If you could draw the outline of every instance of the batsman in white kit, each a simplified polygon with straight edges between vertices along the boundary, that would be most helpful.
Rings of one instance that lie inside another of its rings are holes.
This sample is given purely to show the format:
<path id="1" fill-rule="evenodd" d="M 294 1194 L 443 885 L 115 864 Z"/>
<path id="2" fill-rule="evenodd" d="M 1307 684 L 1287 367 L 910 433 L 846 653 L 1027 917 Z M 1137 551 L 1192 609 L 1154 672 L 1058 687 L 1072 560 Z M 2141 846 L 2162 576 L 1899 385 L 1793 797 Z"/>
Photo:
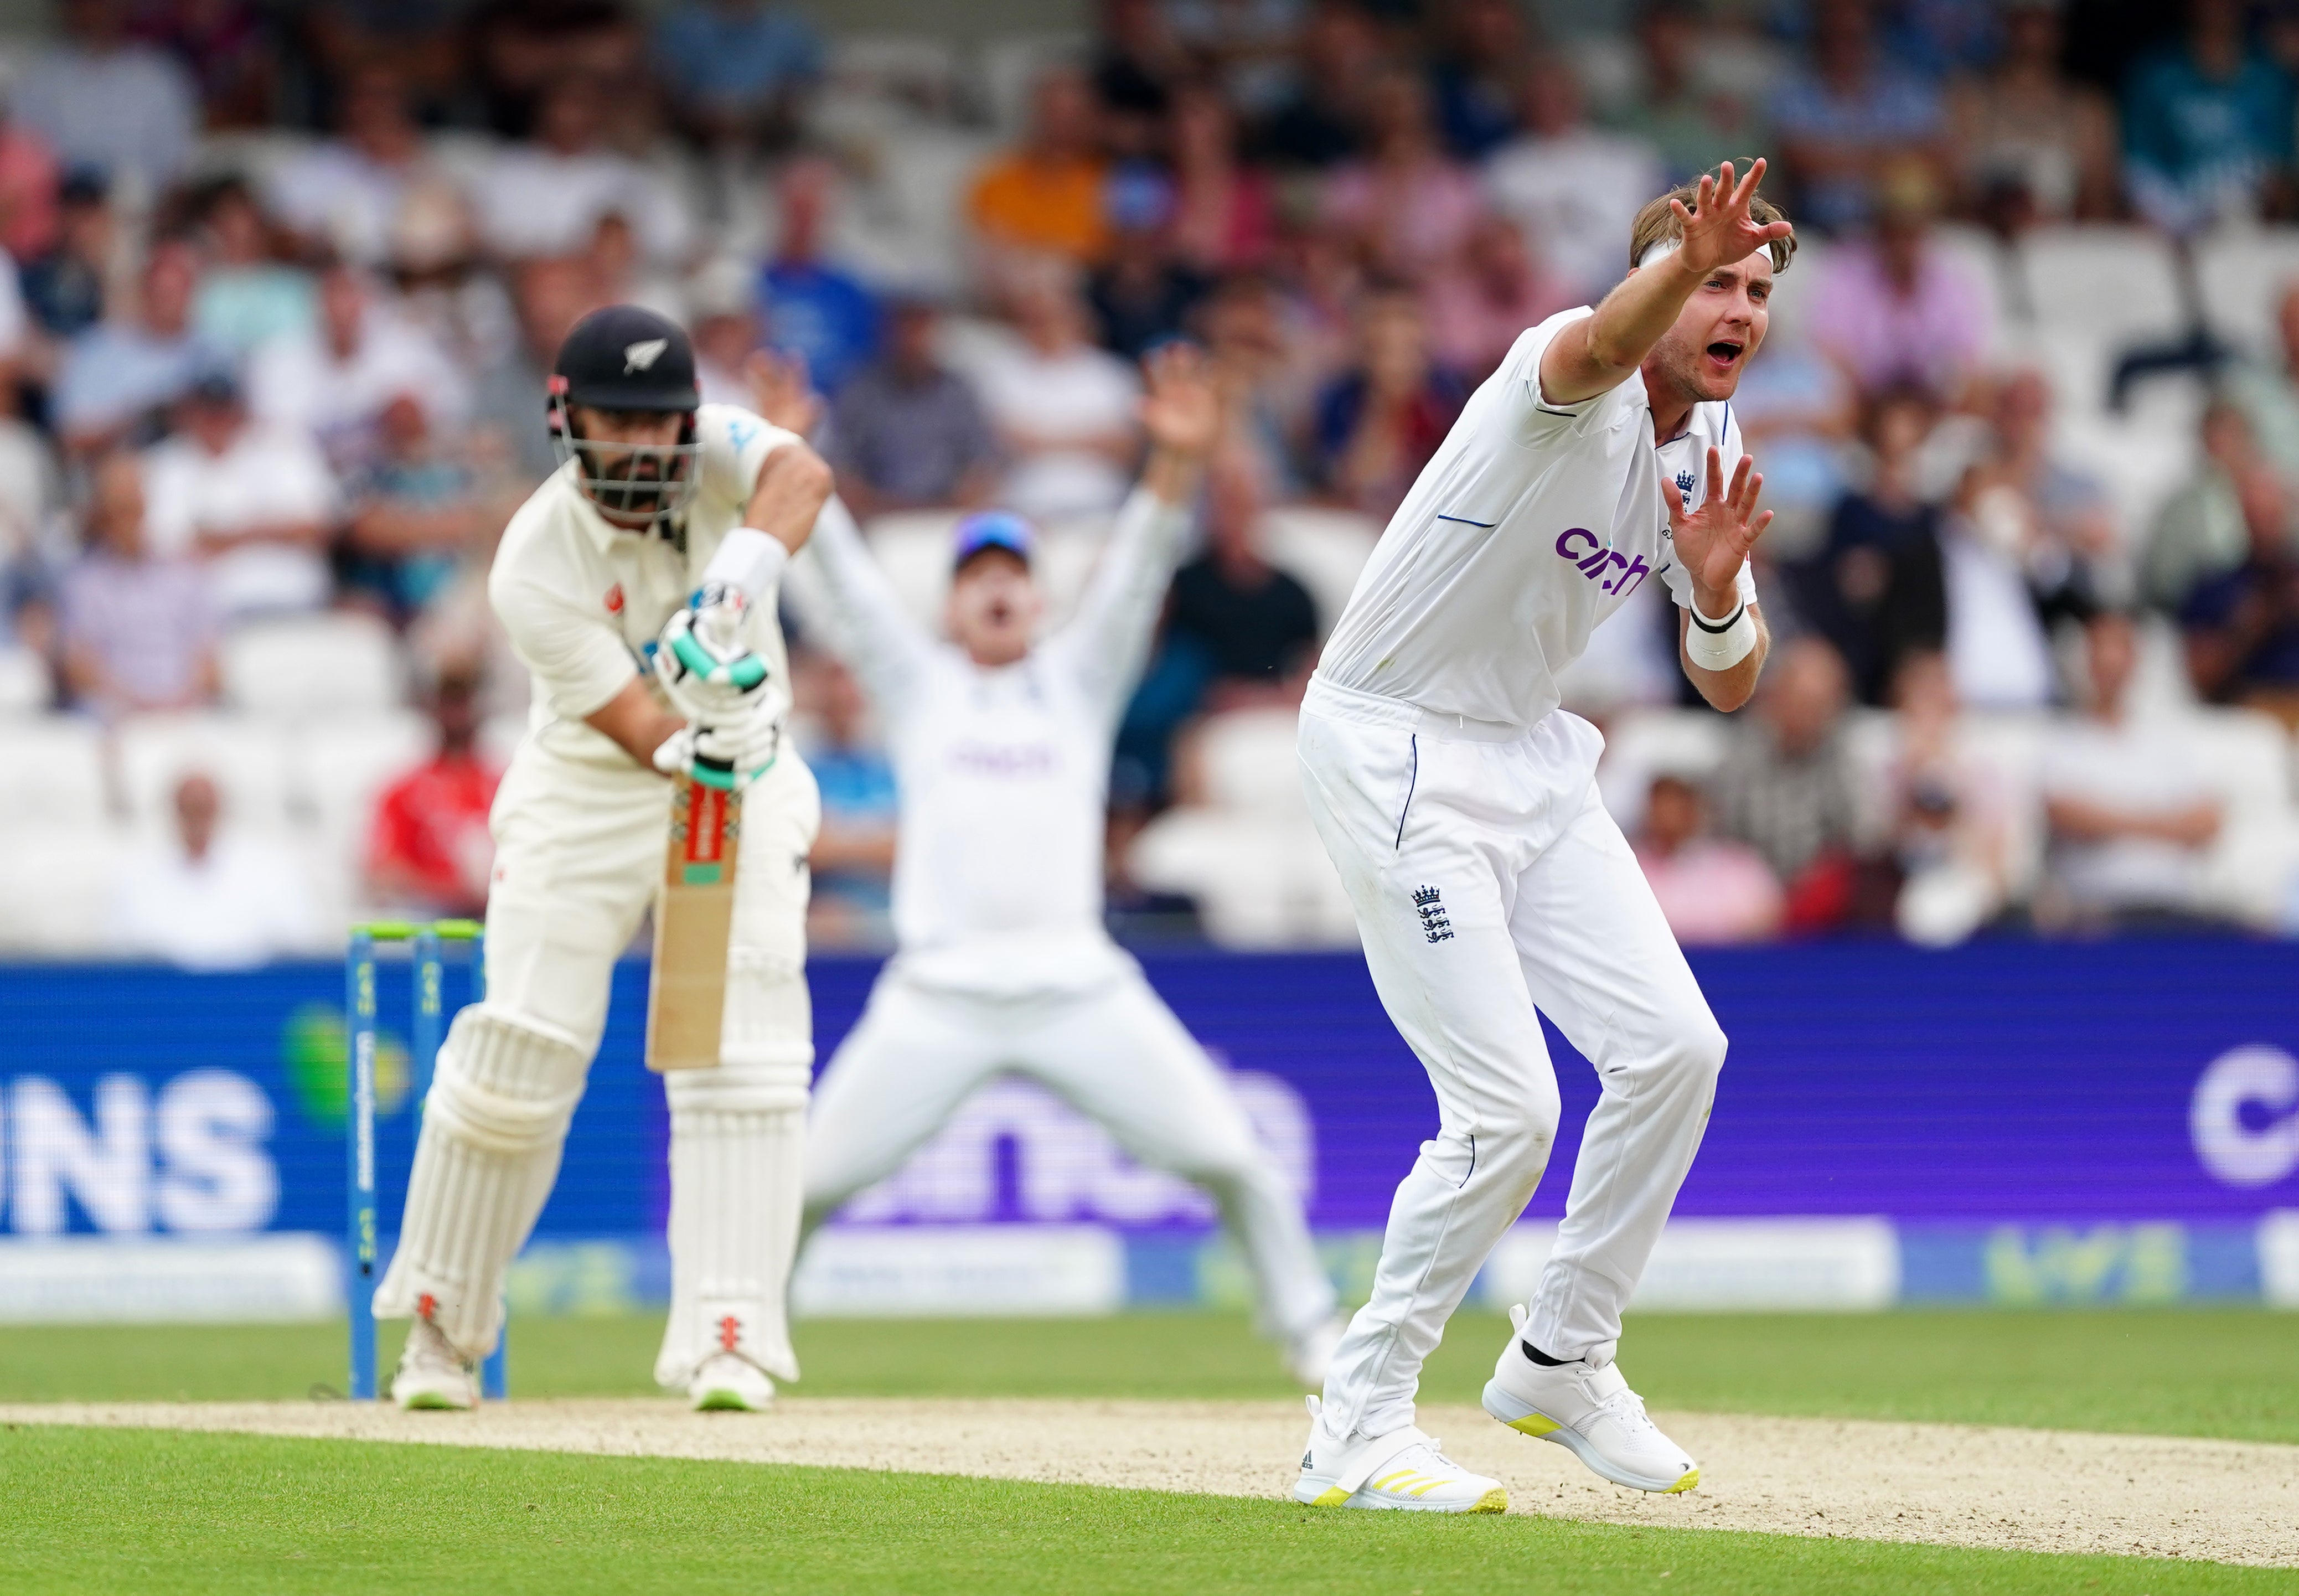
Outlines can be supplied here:
<path id="1" fill-rule="evenodd" d="M 892 1173 L 981 1085 L 1006 1070 L 1035 1078 L 1106 1126 L 1132 1155 L 1208 1188 L 1249 1261 L 1258 1286 L 1258 1322 L 1304 1385 L 1318 1385 L 1339 1331 L 1332 1289 L 1310 1242 L 1296 1193 L 1263 1148 L 1220 1072 L 1103 927 L 1102 916 L 1106 787 L 1116 725 L 1143 664 L 1217 423 L 1217 407 L 1193 351 L 1171 345 L 1149 360 L 1142 419 L 1153 446 L 1141 484 L 1125 504 L 1074 619 L 1042 642 L 1033 640 L 1042 611 L 1029 527 L 1008 513 L 975 514 L 958 528 L 945 645 L 909 615 L 842 507 L 834 501 L 811 544 L 833 639 L 884 719 L 901 796 L 892 907 L 899 949 L 817 1086 L 807 1147 L 806 1221 L 810 1231 L 856 1193 Z"/>
<path id="2" fill-rule="evenodd" d="M 509 522 L 490 574 L 489 600 L 535 680 L 531 723 L 502 782 L 490 819 L 497 850 L 487 910 L 486 1000 L 455 1017 L 426 1101 L 398 1246 L 375 1301 L 378 1314 L 415 1318 L 392 1388 L 403 1408 L 469 1409 L 478 1400 L 474 1370 L 500 1335 L 504 1276 L 553 1186 L 569 1125 L 602 1035 L 613 966 L 652 907 L 659 916 L 649 1062 L 663 1068 L 670 1115 L 672 1307 L 655 1374 L 702 1408 L 758 1409 L 773 1397 L 772 1376 L 797 1377 L 784 1310 L 799 1216 L 802 1124 L 812 1053 L 802 933 L 819 799 L 810 772 L 782 743 L 787 668 L 774 603 L 783 564 L 809 535 L 832 486 L 829 470 L 800 438 L 736 406 L 701 404 L 687 336 L 655 312 L 621 304 L 588 314 L 567 336 L 544 400 L 562 463 Z M 738 853 L 685 876 L 719 883 L 715 968 L 681 969 L 665 850 L 674 835 L 696 844 L 706 815 L 741 814 Z M 701 1056 L 659 1060 L 655 1048 L 680 1020 L 707 1041 Z M 689 805 L 674 830 L 673 790 Z"/>
<path id="3" fill-rule="evenodd" d="M 1413 1422 L 1419 1372 L 1490 1250 L 1524 1210 L 1548 1160 L 1561 1107 L 1538 1015 L 1546 1014 L 1596 1068 L 1602 1092 L 1585 1129 L 1556 1247 L 1483 1391 L 1485 1410 L 1517 1431 L 1564 1445 L 1606 1480 L 1655 1492 L 1692 1489 L 1698 1467 L 1652 1423 L 1614 1361 L 1623 1316 L 1705 1131 L 1727 1044 L 1593 778 L 1602 738 L 1559 704 L 1556 674 L 1583 652 L 1590 631 L 1647 580 L 1659 579 L 1679 607 L 1683 669 L 1711 705 L 1730 711 L 1752 694 L 1767 645 L 1747 556 L 1768 521 L 1728 403 L 1765 330 L 1773 278 L 1795 249 L 1790 225 L 1757 195 L 1762 160 L 1736 183 L 1731 164 L 1645 207 L 1629 245 L 1630 276 L 1595 309 L 1564 312 L 1527 331 L 1474 395 L 1389 525 L 1325 648 L 1305 699 L 1298 744 L 1309 809 L 1353 902 L 1370 972 L 1390 1017 L 1429 1072 L 1440 1123 L 1395 1193 L 1370 1301 L 1352 1318 L 1318 1400 L 1294 1496 L 1314 1505 L 1460 1512 L 1505 1511 L 1505 1487 L 1456 1465 Z"/>

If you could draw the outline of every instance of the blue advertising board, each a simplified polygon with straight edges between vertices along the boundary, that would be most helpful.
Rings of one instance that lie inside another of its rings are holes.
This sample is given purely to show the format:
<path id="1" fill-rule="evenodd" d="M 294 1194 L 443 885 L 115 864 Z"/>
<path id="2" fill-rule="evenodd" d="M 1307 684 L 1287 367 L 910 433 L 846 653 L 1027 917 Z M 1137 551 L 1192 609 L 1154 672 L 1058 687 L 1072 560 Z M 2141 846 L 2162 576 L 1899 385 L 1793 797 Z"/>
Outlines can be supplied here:
<path id="1" fill-rule="evenodd" d="M 2141 1270 L 2162 1226 L 2179 1227 L 2187 1293 L 2257 1293 L 2249 1234 L 2276 1209 L 2299 1209 L 2299 952 L 2274 943 L 2195 938 L 2072 944 L 2004 941 L 1933 953 L 1888 943 L 1831 943 L 1699 955 L 1695 967 L 1732 1043 L 1713 1123 L 1678 1208 L 1689 1218 L 1877 1216 L 1898 1227 L 1908 1295 L 1988 1295 L 2052 1237 L 2123 1236 L 2125 1251 L 2097 1268 Z M 7 1135 L 0 1151 L 0 1235 L 336 1233 L 344 1210 L 341 969 L 305 964 L 227 977 L 114 966 L 0 968 L 0 1077 Z M 1378 1231 L 1392 1190 L 1435 1121 L 1434 1099 L 1353 954 L 1236 955 L 1191 950 L 1144 955 L 1149 975 L 1191 1029 L 1232 1068 L 1259 1130 L 1306 1192 L 1314 1227 L 1333 1235 Z M 867 1224 L 1093 1224 L 1141 1235 L 1202 1235 L 1212 1210 L 1186 1185 L 1133 1166 L 1097 1130 L 1034 1088 L 1002 1084 L 980 1095 L 924 1154 L 849 1212 Z M 610 1026 L 537 1237 L 562 1241 L 660 1234 L 667 1206 L 662 1093 L 640 1063 L 645 970 L 618 969 Z M 379 1160 L 386 1229 L 401 1206 L 414 1119 L 406 1053 L 405 966 L 386 967 Z M 1589 1066 L 1550 1033 L 1565 1111 L 1556 1158 L 1528 1218 L 1555 1218 L 1596 1083 Z M 812 967 L 819 1045 L 826 1060 L 860 1011 L 876 964 L 827 957 Z M 2005 1226 L 2026 1227 L 2020 1259 L 2004 1254 Z"/>

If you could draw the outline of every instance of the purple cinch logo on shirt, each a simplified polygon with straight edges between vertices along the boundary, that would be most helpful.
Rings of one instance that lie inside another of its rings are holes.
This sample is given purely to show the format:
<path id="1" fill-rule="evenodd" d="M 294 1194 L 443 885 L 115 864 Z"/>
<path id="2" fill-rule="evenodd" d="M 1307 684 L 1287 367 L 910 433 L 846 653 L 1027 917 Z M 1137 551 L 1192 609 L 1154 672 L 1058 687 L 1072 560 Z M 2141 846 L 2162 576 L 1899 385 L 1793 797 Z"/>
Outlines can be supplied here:
<path id="1" fill-rule="evenodd" d="M 1556 546 L 1557 554 L 1574 563 L 1587 579 L 1599 581 L 1604 591 L 1626 596 L 1652 569 L 1640 555 L 1632 559 L 1605 547 L 1591 531 L 1583 528 L 1571 528 L 1558 537 Z"/>

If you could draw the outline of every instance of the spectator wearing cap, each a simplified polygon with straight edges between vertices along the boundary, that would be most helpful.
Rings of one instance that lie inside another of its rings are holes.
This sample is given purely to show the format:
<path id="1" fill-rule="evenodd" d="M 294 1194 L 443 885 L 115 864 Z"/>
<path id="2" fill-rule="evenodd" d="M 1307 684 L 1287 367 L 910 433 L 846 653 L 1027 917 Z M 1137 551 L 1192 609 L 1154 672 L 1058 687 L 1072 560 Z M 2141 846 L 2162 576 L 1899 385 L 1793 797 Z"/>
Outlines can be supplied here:
<path id="1" fill-rule="evenodd" d="M 194 198 L 206 262 L 193 304 L 192 323 L 196 333 L 212 347 L 237 360 L 271 339 L 310 334 L 318 319 L 317 298 L 310 276 L 280 260 L 270 226 L 245 180 L 232 175 L 209 184 Z"/>
<path id="2" fill-rule="evenodd" d="M 1581 82 L 1562 59 L 1548 56 L 1529 68 L 1521 84 L 1521 133 L 1494 151 L 1486 163 L 1485 180 L 1491 206 L 1523 229 L 1528 250 L 1575 300 L 1594 304 L 1626 271 L 1625 246 L 1640 205 L 1666 187 L 1658 151 L 1638 137 L 1598 129 L 1587 117 Z"/>
<path id="3" fill-rule="evenodd" d="M 198 123 L 196 90 L 186 69 L 166 53 L 131 40 L 125 32 L 120 0 L 66 0 L 61 15 L 62 39 L 32 56 L 11 96 L 13 113 L 43 137 L 67 168 L 95 167 L 115 181 L 134 182 L 144 195 L 152 195 L 183 170 L 191 158 Z"/>
<path id="4" fill-rule="evenodd" d="M 86 520 L 88 549 L 65 571 L 61 586 L 61 643 L 65 688 L 72 702 L 107 719 L 137 711 L 186 709 L 212 702 L 218 684 L 215 648 L 217 623 L 205 573 L 194 560 L 154 553 L 146 535 L 146 504 L 141 465 L 125 452 L 104 455 L 93 468 Z"/>
<path id="5" fill-rule="evenodd" d="M 2123 93 L 2125 173 L 2134 206 L 2145 218 L 2174 233 L 2194 232 L 2221 215 L 2255 216 L 2277 191 L 2289 187 L 2294 150 L 2295 92 L 2291 77 L 2248 40 L 2245 8 L 2239 0 L 2187 0 L 2183 37 L 2146 54 L 2133 68 Z"/>
<path id="6" fill-rule="evenodd" d="M 896 297 L 890 308 L 884 354 L 845 385 L 832 403 L 826 453 L 836 472 L 842 495 L 858 516 L 866 518 L 886 511 L 984 503 L 997 482 L 1000 461 L 997 439 L 984 405 L 969 382 L 941 363 L 937 351 L 941 309 L 930 295 L 915 294 Z"/>
<path id="7" fill-rule="evenodd" d="M 2210 919 L 2201 883 L 2204 852 L 2218 836 L 2225 814 L 2204 780 L 2202 761 L 2173 720 L 2135 713 L 2129 693 L 2137 661 L 2137 633 L 2129 618 L 2111 611 L 2096 616 L 2086 629 L 2085 652 L 2088 687 L 2083 711 L 2048 727 L 2039 754 L 2039 779 L 2049 829 L 2046 888 L 2038 902 L 2038 921 L 2058 928 L 2162 927 Z"/>
<path id="8" fill-rule="evenodd" d="M 49 248 L 23 261 L 21 276 L 22 298 L 34 325 L 49 338 L 71 340 L 102 320 L 105 308 L 105 291 L 117 237 L 107 180 L 98 171 L 84 168 L 70 174 L 58 188 L 56 233 Z"/>
<path id="9" fill-rule="evenodd" d="M 154 548 L 169 556 L 199 558 L 206 564 L 218 609 L 227 621 L 255 614 L 316 609 L 327 603 L 332 586 L 327 551 L 338 511 L 336 482 L 309 436 L 294 428 L 255 424 L 251 419 L 236 377 L 221 367 L 201 374 L 178 407 L 178 433 L 145 454 L 149 531 Z"/>
<path id="10" fill-rule="evenodd" d="M 1866 220 L 1872 210 L 1874 180 L 1881 165 L 1911 151 L 1930 157 L 1944 143 L 1946 121 L 1938 91 L 1929 82 L 1881 54 L 1877 46 L 1870 0 L 1822 0 L 1815 10 L 1810 64 L 1786 79 L 1770 105 L 1771 121 L 1781 148 L 1783 175 L 1792 182 L 1800 218 L 1825 233 L 1853 229 Z"/>
<path id="11" fill-rule="evenodd" d="M 654 31 L 653 54 L 673 117 L 688 135 L 709 149 L 777 143 L 793 129 L 803 94 L 821 74 L 824 50 L 814 27 L 794 5 L 749 0 L 687 0 L 665 11 Z"/>
<path id="12" fill-rule="evenodd" d="M 477 683 L 467 674 L 453 673 L 439 679 L 427 705 L 436 737 L 433 752 L 424 763 L 391 782 L 378 802 L 367 840 L 366 869 L 369 892 L 377 902 L 413 918 L 483 918 L 494 855 L 488 817 L 502 772 L 480 756 L 477 743 L 480 722 Z"/>
<path id="13" fill-rule="evenodd" d="M 260 834 L 222 827 L 222 799 L 213 778 L 195 770 L 180 777 L 171 792 L 171 831 L 139 848 L 124 870 L 112 911 L 112 936 L 119 952 L 203 972 L 255 968 L 278 959 L 316 952 L 328 936 L 307 882 L 284 848 Z"/>
<path id="14" fill-rule="evenodd" d="M 468 380 L 427 333 L 380 300 L 365 270 L 338 261 L 320 275 L 317 328 L 271 340 L 258 351 L 248 370 L 250 407 L 269 425 L 303 431 L 317 442 L 333 470 L 348 473 L 372 461 L 377 446 L 377 428 L 385 407 L 401 395 L 417 395 L 435 428 L 452 433 L 469 416 L 471 400 Z M 542 409 L 538 386 L 535 408 Z"/>
<path id="15" fill-rule="evenodd" d="M 1007 505 L 1038 521 L 1115 511 L 1125 493 L 1139 440 L 1135 413 L 1140 390 L 1135 369 L 1090 342 L 1091 318 L 1071 266 L 1042 258 L 1009 272 L 1008 304 L 1018 338 L 984 352 L 970 370 L 1009 464 L 998 495 Z"/>
<path id="16" fill-rule="evenodd" d="M 1706 798 L 1697 786 L 1683 776 L 1665 773 L 1652 779 L 1634 848 L 1638 861 L 1678 942 L 1689 946 L 1755 943 L 1775 935 L 1785 913 L 1782 889 L 1761 854 L 1745 844 L 1708 835 Z"/>
<path id="17" fill-rule="evenodd" d="M 1138 361 L 1153 346 L 1180 335 L 1192 310 L 1209 287 L 1204 275 L 1176 258 L 1172 227 L 1174 195 L 1171 182 L 1156 168 L 1138 163 L 1112 172 L 1107 198 L 1113 245 L 1108 261 L 1089 278 L 1088 298 L 1097 320 L 1103 346 L 1130 361 Z"/>
<path id="18" fill-rule="evenodd" d="M 213 365 L 218 356 L 190 328 L 190 307 L 198 285 L 199 262 L 190 245 L 180 240 L 155 245 L 145 267 L 132 314 L 112 306 L 105 319 L 75 337 L 66 352 L 51 395 L 52 418 L 68 450 L 81 456 L 154 435 L 163 411 L 185 393 L 200 371 Z"/>
<path id="19" fill-rule="evenodd" d="M 266 198 L 271 210 L 309 253 L 338 254 L 360 265 L 378 266 L 392 254 L 394 234 L 410 216 L 427 206 L 460 212 L 462 202 L 452 181 L 432 158 L 422 130 L 413 117 L 404 77 L 387 63 L 372 60 L 352 68 L 343 82 L 338 105 L 338 133 L 289 154 L 270 175 Z"/>
<path id="20" fill-rule="evenodd" d="M 838 179 L 836 168 L 825 158 L 808 156 L 787 162 L 775 181 L 779 225 L 775 250 L 759 275 L 759 292 L 768 344 L 778 350 L 803 357 L 818 392 L 834 395 L 847 378 L 877 353 L 882 310 L 872 290 L 828 258 L 827 241 Z"/>
<path id="21" fill-rule="evenodd" d="M 1042 74 L 1032 87 L 1028 127 L 1022 144 L 993 159 L 977 178 L 967 198 L 967 215 L 979 238 L 993 251 L 1042 252 L 1084 263 L 1100 260 L 1107 247 L 1104 185 L 1108 168 L 1100 145 L 1095 99 L 1087 76 L 1074 67 L 1057 67 Z"/>

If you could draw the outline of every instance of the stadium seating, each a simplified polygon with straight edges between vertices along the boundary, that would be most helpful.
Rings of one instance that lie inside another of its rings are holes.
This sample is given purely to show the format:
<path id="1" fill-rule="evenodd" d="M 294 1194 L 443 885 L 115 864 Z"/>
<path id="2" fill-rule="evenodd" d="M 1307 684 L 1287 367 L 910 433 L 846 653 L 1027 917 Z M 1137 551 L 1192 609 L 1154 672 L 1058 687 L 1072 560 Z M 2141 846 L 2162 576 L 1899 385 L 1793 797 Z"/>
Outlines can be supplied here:
<path id="1" fill-rule="evenodd" d="M 1316 603 L 1320 634 L 1328 633 L 1338 619 L 1381 536 L 1382 528 L 1371 519 L 1354 511 L 1304 505 L 1274 508 L 1266 512 L 1261 521 L 1262 553 L 1268 561 L 1302 580 Z"/>
<path id="2" fill-rule="evenodd" d="M 2239 352 L 2253 353 L 2273 348 L 2277 338 L 2275 321 L 2278 303 L 2286 287 L 2299 281 L 2299 227 L 2233 231 L 2204 239 L 2196 248 L 2195 266 L 2206 327 Z"/>
<path id="3" fill-rule="evenodd" d="M 270 829 L 284 827 L 297 817 L 290 776 L 289 733 L 279 722 L 246 716 L 197 712 L 131 717 L 115 733 L 115 755 L 122 810 L 129 824 L 141 829 L 165 826 L 174 787 L 187 775 L 198 770 L 214 778 L 221 794 L 226 823 Z"/>
<path id="4" fill-rule="evenodd" d="M 225 701 L 242 711 L 271 715 L 308 715 L 348 711 L 383 711 L 403 702 L 403 674 L 396 642 L 388 626 L 378 617 L 353 611 L 336 611 L 310 616 L 252 622 L 234 628 L 224 640 L 220 661 Z"/>
<path id="5" fill-rule="evenodd" d="M 362 850 L 377 800 L 395 778 L 423 762 L 431 754 L 435 733 L 424 717 L 413 711 L 403 711 L 356 717 L 331 718 L 302 729 L 290 747 L 295 793 L 316 826 L 318 834 L 346 860 L 357 858 Z"/>
<path id="6" fill-rule="evenodd" d="M 62 716 L 0 716 L 0 835 L 11 835 L 31 826 L 101 826 L 112 814 L 102 730 L 93 719 Z"/>
<path id="7" fill-rule="evenodd" d="M 0 952 L 13 956 L 62 958 L 95 956 L 107 951 L 115 891 L 129 845 L 121 830 L 98 816 L 0 826 L 0 877 L 8 886 L 0 895 Z"/>
<path id="8" fill-rule="evenodd" d="M 1159 815 L 1134 839 L 1127 862 L 1137 881 L 1153 889 L 1186 894 L 1197 902 L 1208 935 L 1222 945 L 1246 948 L 1298 945 L 1347 945 L 1355 939 L 1353 910 L 1305 809 L 1294 750 L 1297 717 L 1291 709 L 1257 709 L 1209 717 L 1189 735 L 1178 760 L 1188 800 Z"/>

